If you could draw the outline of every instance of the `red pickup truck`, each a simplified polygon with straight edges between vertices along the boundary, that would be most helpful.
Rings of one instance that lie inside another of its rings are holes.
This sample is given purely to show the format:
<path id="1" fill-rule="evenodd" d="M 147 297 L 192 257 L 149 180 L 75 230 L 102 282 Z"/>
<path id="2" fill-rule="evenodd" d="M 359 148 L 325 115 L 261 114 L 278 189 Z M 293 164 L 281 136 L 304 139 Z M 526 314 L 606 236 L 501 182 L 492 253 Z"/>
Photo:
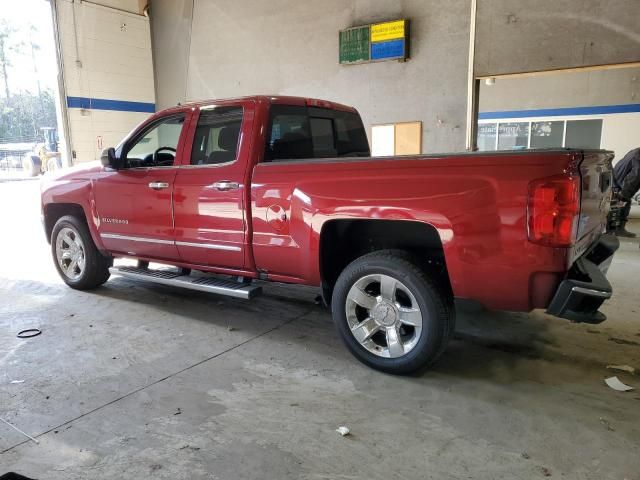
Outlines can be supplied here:
<path id="1" fill-rule="evenodd" d="M 523 311 L 542 308 L 559 317 L 594 323 L 606 318 L 597 309 L 613 293 L 605 274 L 619 242 L 604 234 L 612 187 L 611 152 L 569 149 L 494 152 L 371 158 L 365 130 L 356 109 L 332 102 L 304 98 L 259 96 L 181 105 L 152 115 L 117 146 L 104 151 L 101 165 L 71 170 L 42 185 L 43 222 L 61 278 L 74 289 L 91 289 L 103 284 L 111 274 L 250 299 L 261 290 L 260 280 L 319 286 L 346 347 L 362 362 L 387 372 L 404 373 L 432 363 L 443 351 L 454 330 L 454 300 L 470 302 L 492 309 Z M 112 265 L 114 257 L 138 258 L 138 267 Z M 149 269 L 149 262 L 169 265 L 173 267 Z"/>

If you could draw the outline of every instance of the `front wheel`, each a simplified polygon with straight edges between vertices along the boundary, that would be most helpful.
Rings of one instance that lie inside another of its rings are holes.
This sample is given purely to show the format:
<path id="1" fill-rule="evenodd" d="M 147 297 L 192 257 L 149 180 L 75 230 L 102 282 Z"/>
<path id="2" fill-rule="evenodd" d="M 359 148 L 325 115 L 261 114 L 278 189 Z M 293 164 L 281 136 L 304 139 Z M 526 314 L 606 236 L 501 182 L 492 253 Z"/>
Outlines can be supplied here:
<path id="1" fill-rule="evenodd" d="M 432 364 L 443 352 L 453 331 L 455 318 L 452 299 L 445 289 L 439 287 L 422 268 L 405 253 L 397 251 L 379 251 L 362 256 L 349 264 L 339 277 L 334 289 L 332 299 L 332 315 L 340 335 L 348 348 L 358 359 L 369 366 L 389 373 L 404 374 Z"/>
<path id="2" fill-rule="evenodd" d="M 65 283 L 74 289 L 83 290 L 93 289 L 106 282 L 110 276 L 109 268 L 112 264 L 112 259 L 102 255 L 95 245 L 86 224 L 81 220 L 73 216 L 64 216 L 57 221 L 52 232 L 51 243 L 53 259 L 59 274 Z"/>

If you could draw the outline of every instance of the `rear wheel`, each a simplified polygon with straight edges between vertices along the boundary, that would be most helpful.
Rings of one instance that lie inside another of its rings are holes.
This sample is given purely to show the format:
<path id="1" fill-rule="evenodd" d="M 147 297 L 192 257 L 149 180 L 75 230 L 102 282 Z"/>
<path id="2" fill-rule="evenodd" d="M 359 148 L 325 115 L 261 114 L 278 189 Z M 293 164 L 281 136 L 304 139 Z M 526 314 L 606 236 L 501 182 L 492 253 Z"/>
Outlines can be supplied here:
<path id="1" fill-rule="evenodd" d="M 332 304 L 332 314 L 340 335 L 351 352 L 362 362 L 374 368 L 390 373 L 400 374 L 407 373 L 432 364 L 444 351 L 454 327 L 454 313 L 451 295 L 437 285 L 406 253 L 398 251 L 381 251 L 365 255 L 352 262 L 341 274 L 333 291 Z"/>
<path id="2" fill-rule="evenodd" d="M 95 245 L 86 225 L 83 221 L 73 216 L 64 216 L 57 221 L 52 232 L 51 244 L 53 258 L 59 274 L 66 284 L 75 289 L 84 290 L 92 289 L 106 282 L 110 276 L 109 268 L 113 263 L 112 259 L 101 254 Z"/>

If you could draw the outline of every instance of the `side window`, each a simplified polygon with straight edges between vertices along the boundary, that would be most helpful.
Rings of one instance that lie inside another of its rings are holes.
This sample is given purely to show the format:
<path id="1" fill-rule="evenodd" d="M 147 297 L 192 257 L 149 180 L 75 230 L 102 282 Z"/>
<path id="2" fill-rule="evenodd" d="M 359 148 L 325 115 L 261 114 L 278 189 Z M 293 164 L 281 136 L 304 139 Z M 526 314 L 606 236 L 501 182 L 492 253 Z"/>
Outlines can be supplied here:
<path id="1" fill-rule="evenodd" d="M 208 165 L 226 163 L 236 160 L 243 115 L 242 107 L 216 107 L 214 108 L 201 110 L 195 134 L 190 163 L 194 165 Z"/>
<path id="2" fill-rule="evenodd" d="M 313 154 L 309 121 L 305 107 L 289 106 L 272 106 L 271 111 L 271 126 L 265 154 L 265 160 L 269 161 L 283 159 L 290 159 L 311 158 Z"/>
<path id="3" fill-rule="evenodd" d="M 350 112 L 335 111 L 334 126 L 336 133 L 336 148 L 338 157 L 369 157 L 371 154 L 364 126 L 358 114 Z"/>
<path id="4" fill-rule="evenodd" d="M 292 159 L 302 159 L 325 158 L 355 156 L 370 156 L 370 151 L 364 127 L 357 113 L 316 107 L 310 107 L 273 105 L 271 109 L 270 129 L 265 154 L 265 161 L 274 161 Z"/>
<path id="5" fill-rule="evenodd" d="M 174 165 L 179 140 L 185 118 L 184 115 L 177 115 L 162 120 L 151 127 L 129 145 L 125 157 L 125 168 L 145 167 L 170 166 Z"/>
<path id="6" fill-rule="evenodd" d="M 313 145 L 313 155 L 315 158 L 322 157 L 337 157 L 336 141 L 334 133 L 334 119 L 328 118 L 310 117 L 310 122 Z"/>

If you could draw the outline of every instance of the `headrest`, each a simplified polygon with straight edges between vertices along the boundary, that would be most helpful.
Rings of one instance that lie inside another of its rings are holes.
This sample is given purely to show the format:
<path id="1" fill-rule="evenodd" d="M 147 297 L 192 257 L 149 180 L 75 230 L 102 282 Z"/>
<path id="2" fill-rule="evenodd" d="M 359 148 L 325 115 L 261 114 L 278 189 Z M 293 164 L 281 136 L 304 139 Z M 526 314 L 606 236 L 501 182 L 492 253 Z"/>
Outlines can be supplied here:
<path id="1" fill-rule="evenodd" d="M 233 152 L 235 156 L 237 147 L 240 130 L 240 122 L 223 127 L 221 130 L 218 137 L 218 146 L 223 150 Z"/>

